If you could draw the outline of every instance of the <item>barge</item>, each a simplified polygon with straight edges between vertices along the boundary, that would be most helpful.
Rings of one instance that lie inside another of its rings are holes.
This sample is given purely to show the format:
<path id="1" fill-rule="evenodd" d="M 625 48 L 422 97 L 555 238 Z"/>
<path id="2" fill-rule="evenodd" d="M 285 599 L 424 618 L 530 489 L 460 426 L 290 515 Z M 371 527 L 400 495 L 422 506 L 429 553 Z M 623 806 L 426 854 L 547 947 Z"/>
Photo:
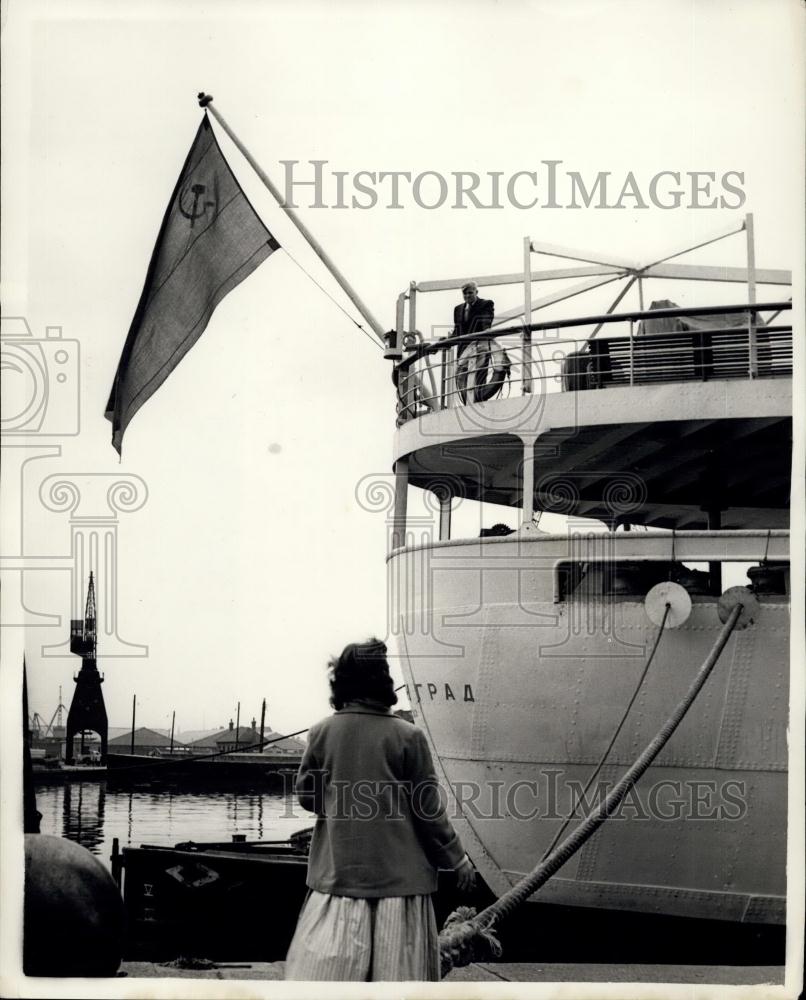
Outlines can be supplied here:
<path id="1" fill-rule="evenodd" d="M 107 755 L 107 773 L 110 787 L 165 786 L 177 786 L 183 789 L 196 788 L 234 790 L 254 789 L 258 791 L 291 792 L 302 755 L 298 753 L 263 753 L 234 753 L 203 757 L 153 757 L 145 755 L 111 753 Z"/>

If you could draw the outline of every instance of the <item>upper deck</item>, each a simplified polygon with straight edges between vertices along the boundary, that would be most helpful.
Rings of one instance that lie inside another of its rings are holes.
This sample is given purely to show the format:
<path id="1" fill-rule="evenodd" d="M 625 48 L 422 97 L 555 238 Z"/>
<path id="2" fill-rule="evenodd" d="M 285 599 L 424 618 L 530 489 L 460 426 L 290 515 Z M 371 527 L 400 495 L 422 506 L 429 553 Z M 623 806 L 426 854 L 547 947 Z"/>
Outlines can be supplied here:
<path id="1" fill-rule="evenodd" d="M 791 452 L 791 399 L 792 351 L 791 302 L 777 291 L 766 300 L 682 308 L 663 301 L 662 307 L 514 324 L 500 323 L 477 333 L 425 342 L 412 330 L 395 370 L 398 427 L 394 444 L 395 468 L 407 483 L 433 492 L 522 508 L 526 523 L 538 509 L 592 517 L 614 523 L 612 493 L 626 490 L 640 498 L 640 512 L 632 503 L 630 521 L 661 527 L 785 527 L 788 523 Z M 752 281 L 750 299 L 755 301 L 755 283 L 786 285 L 789 272 L 667 266 L 656 271 L 691 280 Z M 612 279 L 612 265 L 601 265 L 598 280 L 585 266 L 586 284 Z M 425 291 L 448 286 L 437 282 L 415 286 Z"/>

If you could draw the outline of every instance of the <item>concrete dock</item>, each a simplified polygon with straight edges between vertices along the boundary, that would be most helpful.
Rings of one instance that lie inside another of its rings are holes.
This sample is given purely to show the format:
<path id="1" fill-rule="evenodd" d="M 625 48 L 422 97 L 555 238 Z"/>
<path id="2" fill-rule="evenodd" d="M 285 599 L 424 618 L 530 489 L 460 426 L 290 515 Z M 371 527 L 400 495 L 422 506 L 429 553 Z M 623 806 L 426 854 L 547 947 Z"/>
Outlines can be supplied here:
<path id="1" fill-rule="evenodd" d="M 781 966 L 630 965 L 598 964 L 502 963 L 475 963 L 464 968 L 452 970 L 445 982 L 618 982 L 738 985 L 783 984 L 784 970 Z M 201 970 L 183 969 L 147 962 L 124 962 L 120 972 L 131 978 L 164 978 L 235 980 L 283 980 L 284 963 L 222 963 L 219 967 Z"/>
<path id="2" fill-rule="evenodd" d="M 97 766 L 91 765 L 64 765 L 57 768 L 50 768 L 34 767 L 32 775 L 34 787 L 74 782 L 102 781 L 107 779 L 107 767 L 101 765 Z"/>

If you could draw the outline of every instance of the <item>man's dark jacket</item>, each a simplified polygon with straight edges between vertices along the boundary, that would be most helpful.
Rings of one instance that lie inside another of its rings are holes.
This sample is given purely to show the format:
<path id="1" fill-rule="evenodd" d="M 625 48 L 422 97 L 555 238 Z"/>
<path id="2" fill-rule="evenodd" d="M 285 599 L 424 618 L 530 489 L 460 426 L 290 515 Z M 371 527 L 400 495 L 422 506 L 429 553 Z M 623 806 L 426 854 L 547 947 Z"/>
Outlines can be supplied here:
<path id="1" fill-rule="evenodd" d="M 457 336 L 481 332 L 491 327 L 494 317 L 494 301 L 478 298 L 470 307 L 469 314 L 465 319 L 465 303 L 461 303 L 454 308 L 454 325 L 453 336 Z M 460 345 L 458 353 L 460 357 L 465 347 Z"/>

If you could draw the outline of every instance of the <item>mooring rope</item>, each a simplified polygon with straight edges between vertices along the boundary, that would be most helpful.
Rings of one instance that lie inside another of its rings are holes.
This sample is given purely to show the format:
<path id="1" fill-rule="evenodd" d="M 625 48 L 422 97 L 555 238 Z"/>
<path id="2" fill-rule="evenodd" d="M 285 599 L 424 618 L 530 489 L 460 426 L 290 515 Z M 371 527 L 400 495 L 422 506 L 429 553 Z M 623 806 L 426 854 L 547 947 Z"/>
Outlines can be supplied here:
<path id="1" fill-rule="evenodd" d="M 676 730 L 710 675 L 742 612 L 744 606 L 737 601 L 711 649 L 684 697 L 652 740 L 614 787 L 610 793 L 548 857 L 540 861 L 532 871 L 492 904 L 476 916 L 470 908 L 461 908 L 449 917 L 440 936 L 440 958 L 443 978 L 453 967 L 466 965 L 472 962 L 501 956 L 501 947 L 493 929 L 495 924 L 509 915 L 562 867 L 616 810 L 626 795 L 650 766 Z"/>

